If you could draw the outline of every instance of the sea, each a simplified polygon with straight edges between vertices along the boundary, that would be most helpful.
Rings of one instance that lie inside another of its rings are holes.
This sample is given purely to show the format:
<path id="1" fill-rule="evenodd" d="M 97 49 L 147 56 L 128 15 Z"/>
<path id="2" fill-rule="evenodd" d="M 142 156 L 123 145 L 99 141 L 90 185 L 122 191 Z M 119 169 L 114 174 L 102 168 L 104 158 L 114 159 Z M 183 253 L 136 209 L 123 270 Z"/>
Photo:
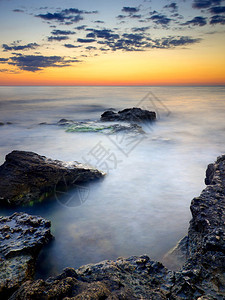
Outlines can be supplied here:
<path id="1" fill-rule="evenodd" d="M 0 128 L 0 164 L 4 163 L 5 155 L 14 150 L 32 151 L 50 158 L 65 161 L 76 161 L 89 164 L 107 173 L 104 179 L 86 184 L 76 184 L 72 190 L 66 188 L 62 194 L 56 189 L 49 199 L 15 209 L 0 207 L 0 215 L 7 216 L 17 211 L 26 212 L 32 215 L 39 215 L 51 221 L 54 240 L 42 249 L 38 259 L 36 279 L 56 275 L 68 266 L 77 268 L 85 264 L 135 255 L 147 254 L 151 259 L 160 260 L 180 239 L 186 235 L 191 217 L 190 208 L 191 200 L 199 195 L 205 187 L 204 179 L 207 165 L 215 161 L 217 157 L 225 153 L 225 86 L 183 87 L 152 86 L 136 87 L 93 87 L 89 86 L 77 87 L 31 87 L 0 87 L 0 122 L 4 123 Z M 146 134 L 135 135 L 124 132 L 112 134 L 105 134 L 101 132 L 66 132 L 65 127 L 56 125 L 60 119 L 67 119 L 79 122 L 99 120 L 102 113 L 109 109 L 119 110 L 133 107 L 138 107 L 155 111 L 157 115 L 157 122 L 140 124 Z"/>

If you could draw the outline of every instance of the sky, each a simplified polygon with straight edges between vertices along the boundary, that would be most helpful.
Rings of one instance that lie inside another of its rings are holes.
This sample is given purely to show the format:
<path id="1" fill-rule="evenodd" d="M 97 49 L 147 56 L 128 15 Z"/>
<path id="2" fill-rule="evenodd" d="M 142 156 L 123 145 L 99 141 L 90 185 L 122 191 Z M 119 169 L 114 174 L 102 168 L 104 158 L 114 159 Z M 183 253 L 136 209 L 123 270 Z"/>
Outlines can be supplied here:
<path id="1" fill-rule="evenodd" d="M 0 0 L 0 26 L 1 30 L 0 57 L 0 85 L 225 85 L 225 0 L 110 0 L 66 0 L 62 1 L 54 0 Z"/>

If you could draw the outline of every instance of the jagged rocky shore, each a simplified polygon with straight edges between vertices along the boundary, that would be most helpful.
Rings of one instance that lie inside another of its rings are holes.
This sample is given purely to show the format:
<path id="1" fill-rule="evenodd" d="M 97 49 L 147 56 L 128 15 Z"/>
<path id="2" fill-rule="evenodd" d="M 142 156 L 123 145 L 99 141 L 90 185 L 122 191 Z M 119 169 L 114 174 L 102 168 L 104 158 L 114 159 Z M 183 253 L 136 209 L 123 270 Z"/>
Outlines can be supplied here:
<path id="1" fill-rule="evenodd" d="M 162 263 L 151 260 L 147 255 L 119 258 L 115 261 L 108 260 L 95 264 L 85 265 L 76 270 L 72 268 L 66 268 L 63 273 L 53 278 L 34 280 L 35 264 L 40 249 L 52 239 L 49 221 L 37 216 L 33 216 L 23 213 L 15 213 L 9 217 L 0 217 L 0 299 L 65 299 L 110 299 L 160 299 L 196 299 L 200 300 L 225 299 L 225 154 L 207 168 L 205 182 L 207 186 L 202 192 L 200 196 L 193 199 L 190 206 L 192 217 L 187 234 L 165 258 L 167 269 Z M 103 172 L 80 164 L 76 162 L 68 163 L 50 159 L 32 152 L 14 151 L 6 156 L 6 161 L 0 168 L 0 205 L 22 205 L 30 202 L 43 200 L 51 195 L 55 188 L 60 189 L 66 181 L 68 187 L 72 187 L 76 183 L 101 178 L 105 175 Z M 115 133 L 119 130 L 130 130 L 139 133 L 142 127 L 135 123 L 141 121 L 154 121 L 156 116 L 151 112 L 133 108 L 118 112 L 108 111 L 102 114 L 100 122 L 126 121 L 131 123 L 118 128 L 106 125 L 102 131 L 114 128 L 111 133 Z M 77 123 L 63 119 L 59 122 L 61 126 L 75 126 L 75 131 L 84 130 L 90 124 L 82 122 Z M 98 124 L 91 124 L 90 130 L 98 131 Z"/>
<path id="2" fill-rule="evenodd" d="M 177 271 L 168 270 L 162 263 L 153 261 L 149 257 L 145 255 L 137 257 L 135 256 L 128 258 L 119 258 L 115 261 L 104 261 L 97 264 L 92 264 L 83 266 L 77 270 L 70 268 L 65 269 L 63 273 L 54 278 L 50 278 L 45 281 L 41 279 L 34 281 L 25 277 L 20 281 L 26 281 L 15 292 L 9 299 L 114 299 L 196 299 L 200 300 L 207 299 L 224 299 L 225 295 L 225 214 L 224 210 L 225 202 L 225 154 L 217 159 L 215 163 L 209 165 L 206 174 L 206 182 L 207 186 L 202 192 L 200 196 L 192 200 L 191 205 L 192 219 L 189 227 L 188 234 L 178 246 L 176 250 L 182 252 L 185 261 L 182 267 Z M 1 225 L 1 235 L 5 226 L 4 222 L 8 222 L 8 218 L 3 218 Z M 1 279 L 1 283 L 4 287 L 4 280 Z M 2 250 L 3 254 L 7 254 L 6 250 Z M 9 218 L 14 219 L 17 215 Z"/>

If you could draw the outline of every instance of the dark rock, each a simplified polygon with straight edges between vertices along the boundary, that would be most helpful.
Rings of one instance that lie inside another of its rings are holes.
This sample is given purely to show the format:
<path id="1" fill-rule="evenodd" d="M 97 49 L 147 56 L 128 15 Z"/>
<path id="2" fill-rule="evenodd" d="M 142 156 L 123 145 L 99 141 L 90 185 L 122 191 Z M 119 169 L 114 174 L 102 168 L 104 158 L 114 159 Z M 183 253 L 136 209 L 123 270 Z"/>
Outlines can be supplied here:
<path id="1" fill-rule="evenodd" d="M 2 122 L 0 122 L 0 126 L 4 126 L 5 124 Z"/>
<path id="2" fill-rule="evenodd" d="M 68 163 L 50 159 L 32 152 L 20 151 L 14 151 L 7 155 L 6 156 L 6 161 L 0 168 L 0 200 L 2 204 L 14 205 L 25 204 L 31 201 L 41 201 L 53 193 L 55 189 L 59 190 L 61 185 L 66 185 L 69 187 L 81 182 L 84 182 L 102 177 L 104 173 L 93 168 L 81 164 L 77 162 Z"/>
<path id="3" fill-rule="evenodd" d="M 8 299 L 8 296 L 14 292 L 25 280 L 33 278 L 36 258 L 43 245 L 49 242 L 52 238 L 50 231 L 50 222 L 38 216 L 31 216 L 25 213 L 15 213 L 9 217 L 0 217 L 0 299 Z"/>
<path id="4" fill-rule="evenodd" d="M 139 108 L 133 107 L 135 108 L 128 108 L 118 112 L 118 113 L 113 112 L 115 111 L 109 110 L 104 112 L 101 116 L 101 121 L 122 121 L 135 122 L 152 121 L 156 120 L 156 113 L 151 111 L 145 110 L 141 110 L 143 109 Z"/>

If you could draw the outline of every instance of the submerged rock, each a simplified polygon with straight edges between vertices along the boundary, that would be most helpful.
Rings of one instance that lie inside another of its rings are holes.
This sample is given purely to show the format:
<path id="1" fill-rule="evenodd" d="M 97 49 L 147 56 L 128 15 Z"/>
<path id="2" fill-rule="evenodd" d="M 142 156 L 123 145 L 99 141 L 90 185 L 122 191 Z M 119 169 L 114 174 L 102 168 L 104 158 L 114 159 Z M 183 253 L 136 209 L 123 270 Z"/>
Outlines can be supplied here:
<path id="1" fill-rule="evenodd" d="M 59 190 L 61 185 L 65 186 L 65 181 L 68 188 L 81 182 L 85 182 L 102 177 L 106 174 L 98 170 L 76 162 L 67 163 L 65 162 L 50 159 L 32 152 L 20 151 L 12 151 L 10 154 L 6 155 L 6 159 L 4 163 L 0 168 L 0 203 L 3 204 L 13 205 L 26 204 L 32 201 L 41 201 L 53 193 L 56 189 Z"/>
<path id="2" fill-rule="evenodd" d="M 135 108 L 128 108 L 118 112 L 118 113 L 113 112 L 115 111 L 109 110 L 104 112 L 101 116 L 101 121 L 122 121 L 135 122 L 152 121 L 156 120 L 156 113 L 151 111 L 140 109 L 142 108 L 138 108 L 134 107 Z"/>
<path id="3" fill-rule="evenodd" d="M 68 132 L 98 132 L 106 134 L 115 134 L 121 132 L 131 133 L 138 134 L 144 134 L 142 127 L 136 124 L 128 124 L 124 125 L 120 124 L 113 124 L 107 125 L 97 121 L 77 122 L 70 120 L 65 119 L 61 119 L 58 123 L 58 125 L 66 127 L 65 128 L 67 133 Z"/>
<path id="4" fill-rule="evenodd" d="M 14 292 L 24 281 L 33 278 L 36 258 L 43 245 L 49 242 L 52 238 L 50 231 L 50 222 L 38 216 L 31 216 L 25 213 L 15 213 L 9 217 L 0 217 L 0 299 L 8 299 L 8 296 Z"/>
<path id="5" fill-rule="evenodd" d="M 171 271 L 158 262 L 152 261 L 149 257 L 145 255 L 138 257 L 134 256 L 126 259 L 120 258 L 115 261 L 104 261 L 97 264 L 90 264 L 82 267 L 75 271 L 74 269 L 67 269 L 60 275 L 55 278 L 50 278 L 46 281 L 40 280 L 34 282 L 30 281 L 23 284 L 18 291 L 14 293 L 10 299 L 73 299 L 151 299 L 155 300 L 166 299 L 176 300 L 183 299 L 195 299 L 199 300 L 208 299 L 225 299 L 225 188 L 225 155 L 219 157 L 213 167 L 213 172 L 210 172 L 210 178 L 208 187 L 202 191 L 200 197 L 194 198 L 191 204 L 192 219 L 190 225 L 187 237 L 176 247 L 176 251 L 181 250 L 186 260 L 184 264 L 179 271 Z"/>

